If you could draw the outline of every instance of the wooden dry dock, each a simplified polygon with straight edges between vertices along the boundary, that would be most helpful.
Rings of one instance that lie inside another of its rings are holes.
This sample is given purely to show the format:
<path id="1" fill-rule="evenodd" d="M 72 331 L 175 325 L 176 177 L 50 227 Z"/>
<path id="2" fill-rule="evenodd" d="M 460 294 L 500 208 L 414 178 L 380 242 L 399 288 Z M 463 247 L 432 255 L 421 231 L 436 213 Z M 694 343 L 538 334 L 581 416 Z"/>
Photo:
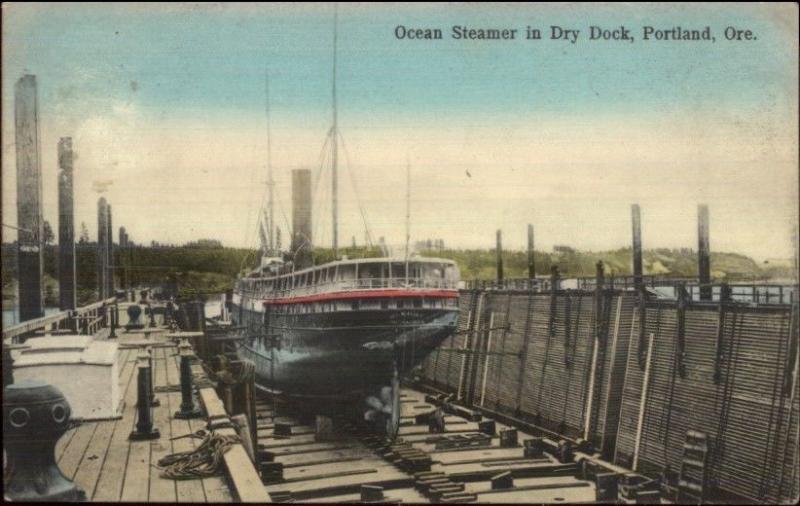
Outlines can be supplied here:
<path id="1" fill-rule="evenodd" d="M 564 463 L 546 453 L 536 458 L 525 458 L 523 441 L 534 436 L 518 431 L 515 446 L 502 445 L 499 433 L 511 427 L 494 421 L 494 436 L 481 431 L 481 424 L 453 415 L 445 416 L 445 433 L 431 434 L 427 424 L 416 424 L 415 415 L 432 411 L 436 407 L 427 401 L 423 393 L 405 388 L 402 394 L 403 415 L 398 438 L 390 448 L 366 437 L 353 427 L 346 427 L 336 432 L 330 440 L 317 441 L 312 427 L 279 410 L 273 423 L 271 403 L 264 399 L 259 400 L 259 415 L 265 421 L 259 425 L 259 446 L 263 455 L 266 451 L 274 466 L 282 467 L 282 477 L 264 485 L 274 503 L 287 501 L 336 503 L 369 502 L 411 503 L 430 502 L 486 502 L 490 503 L 593 502 L 597 499 L 597 489 L 593 480 L 579 478 L 580 467 L 574 460 Z M 422 472 L 407 466 L 403 456 L 412 452 L 430 460 L 430 465 Z M 443 444 L 444 439 L 480 437 L 486 445 L 472 447 L 459 443 Z M 275 435 L 275 423 L 289 428 L 291 435 Z M 510 482 L 493 484 L 493 479 L 508 471 Z M 379 489 L 378 496 L 367 496 Z"/>

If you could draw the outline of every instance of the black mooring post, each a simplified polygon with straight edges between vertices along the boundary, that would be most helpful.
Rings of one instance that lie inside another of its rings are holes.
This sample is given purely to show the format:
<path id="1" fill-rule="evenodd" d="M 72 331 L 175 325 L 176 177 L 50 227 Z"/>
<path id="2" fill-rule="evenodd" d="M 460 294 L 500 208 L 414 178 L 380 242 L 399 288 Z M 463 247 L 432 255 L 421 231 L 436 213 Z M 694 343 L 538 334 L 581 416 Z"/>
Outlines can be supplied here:
<path id="1" fill-rule="evenodd" d="M 195 405 L 193 397 L 193 384 L 190 360 L 192 355 L 192 347 L 184 337 L 178 347 L 180 358 L 180 377 L 182 401 L 180 406 L 180 410 L 174 414 L 174 418 L 185 419 L 197 418 L 202 416 L 202 411 L 199 407 Z"/>
<path id="2" fill-rule="evenodd" d="M 116 331 L 118 324 L 119 314 L 117 309 L 117 303 L 111 309 L 111 313 L 110 317 L 111 321 L 110 332 L 109 338 L 117 338 Z M 152 363 L 151 366 L 152 368 Z"/>
<path id="3" fill-rule="evenodd" d="M 152 305 L 148 302 L 148 309 L 150 314 L 149 317 L 149 324 L 148 326 L 152 328 L 157 326 L 156 325 L 156 324 L 154 312 Z"/>
<path id="4" fill-rule="evenodd" d="M 149 375 L 150 363 L 147 357 L 140 354 L 137 360 L 137 367 L 138 371 L 137 380 L 137 422 L 135 428 L 129 435 L 129 440 L 148 440 L 160 438 L 160 433 L 158 429 L 153 426 L 152 407 L 150 403 L 150 373 Z"/>

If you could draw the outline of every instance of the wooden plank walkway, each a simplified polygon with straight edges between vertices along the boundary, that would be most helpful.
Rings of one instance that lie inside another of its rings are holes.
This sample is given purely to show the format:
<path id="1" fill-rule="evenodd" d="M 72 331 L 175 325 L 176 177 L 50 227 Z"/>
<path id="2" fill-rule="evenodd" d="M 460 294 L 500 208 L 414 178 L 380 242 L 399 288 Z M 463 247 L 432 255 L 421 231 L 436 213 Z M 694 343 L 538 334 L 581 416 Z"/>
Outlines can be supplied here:
<path id="1" fill-rule="evenodd" d="M 120 349 L 118 353 L 120 391 L 124 401 L 122 417 L 115 420 L 89 422 L 72 429 L 61 438 L 56 446 L 56 456 L 58 464 L 63 473 L 85 491 L 88 499 L 94 502 L 233 502 L 233 497 L 224 477 L 177 481 L 159 477 L 158 460 L 171 453 L 193 449 L 199 442 L 191 437 L 169 441 L 172 436 L 185 434 L 205 428 L 205 420 L 199 419 L 190 421 L 173 419 L 173 413 L 179 409 L 181 398 L 179 390 L 179 365 L 174 346 L 153 347 L 153 378 L 155 387 L 172 387 L 174 391 L 154 393 L 161 405 L 154 408 L 154 425 L 160 430 L 161 438 L 151 441 L 129 441 L 128 437 L 135 424 L 135 408 L 137 392 L 136 369 L 137 349 Z M 145 339 L 142 332 L 127 332 L 120 330 L 116 341 L 121 345 Z M 151 336 L 153 342 L 167 342 L 158 333 Z M 121 308 L 122 321 L 127 320 Z"/>

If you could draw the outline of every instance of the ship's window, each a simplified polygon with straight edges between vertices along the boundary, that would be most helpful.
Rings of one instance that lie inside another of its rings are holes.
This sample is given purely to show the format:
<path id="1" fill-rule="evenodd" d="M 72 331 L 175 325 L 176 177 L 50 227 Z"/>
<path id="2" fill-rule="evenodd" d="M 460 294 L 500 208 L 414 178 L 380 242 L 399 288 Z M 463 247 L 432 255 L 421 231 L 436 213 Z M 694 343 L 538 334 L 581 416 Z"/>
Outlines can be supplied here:
<path id="1" fill-rule="evenodd" d="M 381 309 L 388 309 L 389 307 L 389 299 L 381 299 L 380 301 L 380 305 Z"/>
<path id="2" fill-rule="evenodd" d="M 402 298 L 398 298 L 396 304 L 397 308 L 400 309 L 404 308 L 404 301 Z"/>
<path id="3" fill-rule="evenodd" d="M 406 273 L 405 272 L 405 264 L 396 262 L 390 264 L 391 276 L 395 281 L 392 286 L 401 286 L 401 284 L 405 282 Z"/>
<path id="4" fill-rule="evenodd" d="M 436 287 L 440 286 L 442 281 L 444 278 L 444 271 L 443 264 L 420 264 L 425 285 L 431 287 Z"/>
<path id="5" fill-rule="evenodd" d="M 417 308 L 421 308 L 423 306 L 423 302 L 422 298 L 417 297 L 413 299 L 413 307 Z"/>
<path id="6" fill-rule="evenodd" d="M 355 278 L 355 264 L 343 264 L 338 267 L 338 273 L 337 280 L 351 280 Z"/>
<path id="7" fill-rule="evenodd" d="M 359 310 L 360 305 L 360 301 L 357 299 L 352 301 L 351 302 L 351 309 L 355 311 L 355 310 Z"/>
<path id="8" fill-rule="evenodd" d="M 375 263 L 367 263 L 359 265 L 358 275 L 359 279 L 381 278 L 381 264 Z"/>

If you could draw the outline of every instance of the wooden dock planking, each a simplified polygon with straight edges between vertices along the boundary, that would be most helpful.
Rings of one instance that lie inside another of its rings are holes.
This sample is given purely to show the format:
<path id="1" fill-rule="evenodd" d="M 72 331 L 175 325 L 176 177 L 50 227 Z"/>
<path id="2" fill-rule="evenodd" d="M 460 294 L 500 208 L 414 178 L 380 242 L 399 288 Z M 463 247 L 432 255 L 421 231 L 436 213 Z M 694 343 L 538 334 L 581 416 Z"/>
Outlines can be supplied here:
<path id="1" fill-rule="evenodd" d="M 204 489 L 200 480 L 176 480 L 176 490 L 178 502 L 205 502 L 206 500 Z M 179 419 L 172 418 L 170 421 L 172 437 L 188 434 L 192 432 L 188 421 Z M 194 449 L 194 438 L 188 438 L 173 439 L 173 451 L 176 453 Z M 181 400 L 180 393 L 176 392 L 168 392 L 169 406 L 175 406 L 175 411 L 179 407 Z M 168 364 L 167 368 L 169 372 L 170 365 Z"/>
<path id="2" fill-rule="evenodd" d="M 74 476 L 74 481 L 83 489 L 86 494 L 87 498 L 92 498 L 94 494 L 99 477 L 105 461 L 107 449 L 116 424 L 113 420 L 104 422 L 99 422 L 95 431 Z"/>
<path id="3" fill-rule="evenodd" d="M 206 498 L 206 501 L 210 503 L 223 502 L 232 502 L 232 498 L 227 484 L 223 477 L 219 476 L 214 476 L 201 479 Z M 206 421 L 199 419 L 193 419 L 189 421 L 191 430 L 194 432 L 206 428 Z"/>
<path id="4" fill-rule="evenodd" d="M 92 501 L 116 502 L 120 500 L 122 489 L 126 476 L 126 468 L 129 450 L 128 436 L 133 428 L 135 420 L 136 388 L 136 368 L 131 365 L 130 360 L 126 360 L 127 372 L 122 372 L 128 375 L 126 386 L 123 391 L 125 405 L 122 418 L 113 422 L 115 426 L 108 447 Z M 134 350 L 130 350 L 130 354 L 135 357 Z M 124 384 L 125 379 L 121 378 Z"/>
<path id="5" fill-rule="evenodd" d="M 148 500 L 149 496 L 151 449 L 151 441 L 130 441 L 128 456 L 125 471 L 125 478 L 120 500 L 124 502 L 144 502 Z"/>
<path id="6" fill-rule="evenodd" d="M 154 409 L 154 425 L 160 430 L 161 438 L 152 442 L 151 449 L 149 491 L 149 500 L 161 502 L 175 502 L 177 498 L 176 481 L 160 477 L 161 470 L 156 465 L 161 458 L 173 453 L 173 444 L 170 440 L 171 434 L 170 418 L 172 414 L 172 407 L 167 393 L 157 391 L 155 395 L 160 403 L 160 408 Z M 167 348 L 155 348 L 154 353 L 154 367 L 155 371 L 154 386 L 166 386 L 166 374 L 165 355 L 172 351 Z"/>
<path id="7" fill-rule="evenodd" d="M 74 476 L 78 466 L 93 435 L 99 422 L 88 422 L 79 426 L 61 456 L 58 462 L 59 467 L 64 474 L 71 480 Z"/>
<path id="8" fill-rule="evenodd" d="M 55 449 L 55 454 L 57 463 L 61 458 L 64 452 L 77 431 L 78 427 L 76 427 L 69 430 L 60 438 L 56 444 Z"/>

